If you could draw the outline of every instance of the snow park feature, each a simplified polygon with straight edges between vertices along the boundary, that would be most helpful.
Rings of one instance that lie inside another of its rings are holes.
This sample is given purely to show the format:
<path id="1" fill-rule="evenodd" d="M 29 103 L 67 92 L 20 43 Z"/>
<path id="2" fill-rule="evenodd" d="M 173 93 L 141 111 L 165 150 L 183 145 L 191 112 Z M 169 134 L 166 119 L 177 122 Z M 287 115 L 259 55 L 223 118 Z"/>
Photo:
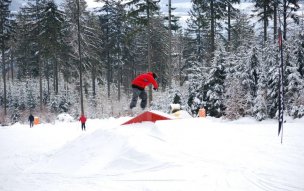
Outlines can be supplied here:
<path id="1" fill-rule="evenodd" d="M 161 120 L 170 120 L 177 119 L 192 118 L 192 116 L 186 111 L 180 109 L 180 106 L 176 106 L 180 104 L 171 104 L 171 108 L 172 108 L 176 108 L 175 109 L 171 109 L 171 113 L 173 110 L 173 113 L 169 114 L 159 111 L 154 110 L 148 111 L 146 111 L 123 123 L 122 125 L 127 125 L 135 123 L 148 122 L 155 122 Z M 172 106 L 172 105 L 176 105 L 173 107 Z M 179 109 L 176 109 L 177 107 Z"/>
<path id="2" fill-rule="evenodd" d="M 39 123 L 41 124 L 30 129 L 27 124 L 17 124 L 0 128 L 0 191 L 7 191 L 101 191 L 196 191 L 200 190 L 217 191 L 304 191 L 304 141 L 304 119 L 297 119 L 285 118 L 284 131 L 285 137 L 282 145 L 277 134 L 277 120 L 266 120 L 259 122 L 252 118 L 243 118 L 233 121 L 208 117 L 205 118 L 189 118 L 173 120 L 161 120 L 153 122 L 149 121 L 122 126 L 121 124 L 131 119 L 131 117 L 100 119 L 87 119 L 87 131 L 81 131 L 79 121 L 68 122 L 69 120 L 56 121 L 52 124 Z"/>
<path id="3" fill-rule="evenodd" d="M 126 125 L 134 123 L 138 123 L 146 121 L 154 122 L 160 120 L 168 120 L 173 119 L 173 117 L 167 114 L 162 112 L 150 111 L 146 111 L 142 113 L 131 119 L 126 122 L 125 122 L 121 125 Z"/>

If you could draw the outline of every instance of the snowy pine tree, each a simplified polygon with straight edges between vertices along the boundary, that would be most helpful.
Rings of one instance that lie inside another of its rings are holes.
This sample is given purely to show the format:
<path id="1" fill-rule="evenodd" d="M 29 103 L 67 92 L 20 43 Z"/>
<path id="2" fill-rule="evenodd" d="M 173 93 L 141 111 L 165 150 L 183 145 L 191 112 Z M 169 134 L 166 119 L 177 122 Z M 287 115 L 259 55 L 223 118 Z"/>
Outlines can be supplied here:
<path id="1" fill-rule="evenodd" d="M 285 107 L 288 113 L 290 113 L 292 107 L 294 106 L 295 100 L 297 100 L 300 95 L 299 94 L 299 90 L 303 90 L 303 80 L 304 80 L 301 76 L 298 65 L 297 64 L 297 59 L 295 56 L 295 51 L 298 51 L 293 48 L 293 47 L 297 47 L 295 43 L 293 41 L 289 41 L 289 42 L 287 47 L 287 43 L 285 43 L 287 48 L 286 61 L 286 79 L 286 84 L 285 88 L 286 102 Z"/>
<path id="2" fill-rule="evenodd" d="M 9 7 L 11 3 L 11 0 L 1 0 L 0 3 L 0 59 L 2 72 L 3 88 L 3 100 L 4 104 L 3 105 L 4 111 L 4 115 L 8 114 L 7 113 L 7 99 L 6 94 L 7 96 L 6 87 L 6 72 L 7 74 L 6 67 L 6 62 L 8 61 L 6 51 L 10 50 L 9 49 L 8 43 L 12 35 L 12 28 L 11 23 L 10 12 L 11 12 Z"/>
<path id="3" fill-rule="evenodd" d="M 49 82 L 49 76 L 53 76 L 53 81 L 54 93 L 58 95 L 59 75 L 59 68 L 60 70 L 59 64 L 63 56 L 62 52 L 66 51 L 65 48 L 66 48 L 63 41 L 64 33 L 64 12 L 60 11 L 54 1 L 51 0 L 44 3 L 41 13 L 39 21 L 40 25 L 40 32 L 39 36 L 41 44 L 42 55 L 45 62 L 44 72 Z M 42 92 L 48 96 L 44 91 Z M 45 103 L 45 99 L 43 102 Z"/>
<path id="4" fill-rule="evenodd" d="M 264 50 L 263 48 L 262 57 L 262 62 L 265 68 L 267 78 L 267 96 L 266 100 L 267 100 L 268 117 L 273 118 L 276 116 L 278 109 L 278 94 L 279 74 L 279 63 L 278 50 L 275 44 L 274 46 L 273 43 L 266 43 Z"/>
<path id="5" fill-rule="evenodd" d="M 290 41 L 289 40 L 289 45 L 290 53 L 288 65 L 286 67 L 286 76 L 287 80 L 286 93 L 286 101 L 287 105 L 286 108 L 288 113 L 295 118 L 297 118 L 303 116 L 303 105 L 304 107 L 303 99 L 303 95 L 300 94 L 303 93 L 304 87 L 304 77 L 303 73 L 304 59 L 304 46 L 303 48 L 304 41 L 301 37 L 301 33 L 299 36 L 293 37 L 294 39 Z"/>
<path id="6" fill-rule="evenodd" d="M 30 81 L 28 81 L 26 85 L 27 99 L 27 108 L 31 111 L 33 111 L 35 108 L 37 104 L 34 90 L 32 84 L 28 84 L 31 83 L 33 83 L 32 80 Z"/>
<path id="7" fill-rule="evenodd" d="M 234 120 L 244 116 L 245 112 L 245 104 L 246 106 L 245 93 L 243 89 L 242 89 L 240 80 L 234 77 L 227 77 L 227 79 L 225 81 L 225 85 L 226 91 L 224 95 L 224 105 L 226 109 L 225 112 L 225 116 L 226 118 Z"/>
<path id="8" fill-rule="evenodd" d="M 207 114 L 211 116 L 217 117 L 221 117 L 224 113 L 225 108 L 223 100 L 224 96 L 224 91 L 225 89 L 224 84 L 226 76 L 225 68 L 226 60 L 226 53 L 224 50 L 223 46 L 218 46 L 219 48 L 215 51 L 215 55 L 213 60 L 211 69 L 210 69 L 208 77 L 206 78 L 206 82 L 204 86 L 204 90 L 206 91 L 206 94 L 204 94 L 204 100 L 206 103 Z"/>
<path id="9" fill-rule="evenodd" d="M 260 62 L 258 58 L 259 56 L 257 49 L 255 47 L 251 48 L 247 45 L 248 46 L 242 46 L 238 55 L 239 57 L 239 61 L 236 65 L 235 72 L 235 77 L 239 79 L 240 79 L 242 88 L 244 92 L 246 92 L 245 96 L 246 100 L 246 106 L 244 111 L 246 115 L 252 115 L 253 100 L 255 99 L 257 90 L 258 78 L 258 72 L 259 62 Z"/>
<path id="10" fill-rule="evenodd" d="M 171 88 L 167 87 L 165 91 L 160 92 L 156 92 L 154 96 L 155 98 L 153 102 L 152 101 L 151 109 L 163 111 L 167 113 L 170 113 L 170 104 L 180 104 L 181 108 L 181 109 L 189 111 L 188 110 L 189 108 L 187 104 L 187 100 L 188 88 L 187 90 L 186 86 L 180 87 L 180 86 L 176 84 L 172 84 L 172 86 Z"/>
<path id="11" fill-rule="evenodd" d="M 257 86 L 257 90 L 256 94 L 257 94 L 254 100 L 253 109 L 252 108 L 253 115 L 257 120 L 261 121 L 267 118 L 268 117 L 267 108 L 267 70 L 266 72 L 267 67 L 264 66 L 266 65 L 260 64 L 259 67 L 259 77 Z"/>
<path id="12" fill-rule="evenodd" d="M 21 82 L 18 86 L 19 86 L 18 91 L 19 109 L 18 107 L 18 109 L 22 111 L 24 111 L 26 108 L 26 93 L 27 93 L 25 89 L 22 87 L 24 87 L 24 83 Z"/>
<path id="13" fill-rule="evenodd" d="M 197 115 L 197 113 L 199 109 L 203 104 L 204 106 L 203 99 L 203 93 L 204 95 L 203 88 L 205 78 L 202 71 L 202 63 L 197 61 L 193 58 L 195 58 L 194 56 L 187 60 L 187 63 L 189 67 L 187 70 L 188 76 L 188 93 L 189 91 L 188 105 L 192 114 L 193 115 Z"/>

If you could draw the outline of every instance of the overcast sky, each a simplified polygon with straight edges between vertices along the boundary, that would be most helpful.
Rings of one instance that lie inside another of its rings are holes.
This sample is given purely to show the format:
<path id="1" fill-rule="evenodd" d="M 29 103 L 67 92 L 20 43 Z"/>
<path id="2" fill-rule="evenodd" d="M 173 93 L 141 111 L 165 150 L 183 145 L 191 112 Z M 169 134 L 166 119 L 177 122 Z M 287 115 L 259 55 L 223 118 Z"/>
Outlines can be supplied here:
<path id="1" fill-rule="evenodd" d="M 185 21 L 188 17 L 187 16 L 191 6 L 191 0 L 171 0 L 172 7 L 175 8 L 176 8 L 172 13 L 173 15 L 181 17 L 180 18 L 181 22 L 180 24 L 185 25 Z M 12 0 L 11 9 L 11 10 L 15 11 L 19 10 L 17 9 L 23 5 L 21 4 L 26 4 L 27 1 L 25 0 Z M 161 0 L 160 3 L 162 13 L 163 11 L 166 15 L 168 11 L 168 5 L 167 7 L 168 1 L 169 0 Z M 92 9 L 90 8 L 98 7 L 98 4 L 101 4 L 94 1 L 96 0 L 86 0 L 88 4 L 88 8 Z M 63 1 L 61 0 L 55 0 L 59 5 L 61 3 L 58 3 Z"/>
<path id="2" fill-rule="evenodd" d="M 172 8 L 176 8 L 172 13 L 173 15 L 178 16 L 180 17 L 181 23 L 184 27 L 185 26 L 185 22 L 188 17 L 188 11 L 190 10 L 191 6 L 191 0 L 171 0 Z M 161 0 L 160 2 L 161 10 L 164 14 L 168 14 L 168 0 Z M 94 1 L 96 0 L 86 0 L 88 4 L 88 7 L 91 8 L 98 7 L 98 4 L 101 4 Z"/>
<path id="3" fill-rule="evenodd" d="M 171 0 L 172 8 L 177 8 L 171 13 L 175 16 L 179 16 L 180 18 L 180 24 L 184 26 L 183 27 L 184 29 L 186 26 L 186 20 L 188 17 L 188 13 L 191 7 L 191 0 Z M 161 5 L 161 8 L 162 12 L 168 13 L 168 0 L 162 0 L 160 1 Z"/>

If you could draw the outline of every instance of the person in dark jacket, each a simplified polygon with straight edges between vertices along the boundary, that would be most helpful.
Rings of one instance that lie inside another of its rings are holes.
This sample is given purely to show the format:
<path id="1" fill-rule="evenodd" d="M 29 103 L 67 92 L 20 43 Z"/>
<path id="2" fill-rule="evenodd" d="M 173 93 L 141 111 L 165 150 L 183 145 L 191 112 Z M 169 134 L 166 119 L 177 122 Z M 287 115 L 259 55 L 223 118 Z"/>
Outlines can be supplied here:
<path id="1" fill-rule="evenodd" d="M 79 119 L 80 123 L 81 121 L 81 127 L 84 132 L 86 128 L 85 124 L 86 122 L 86 117 L 82 114 L 80 118 Z"/>
<path id="2" fill-rule="evenodd" d="M 30 122 L 30 127 L 33 127 L 34 123 L 34 117 L 31 113 L 28 119 Z"/>
<path id="3" fill-rule="evenodd" d="M 138 96 L 141 100 L 140 107 L 144 110 L 147 104 L 147 94 L 145 91 L 145 87 L 151 84 L 153 85 L 153 89 L 156 90 L 158 89 L 158 85 L 155 79 L 157 78 L 157 76 L 156 74 L 152 72 L 147 72 L 149 73 L 144 73 L 137 76 L 132 82 L 132 93 L 133 91 L 132 99 L 130 105 L 130 109 L 136 107 Z"/>

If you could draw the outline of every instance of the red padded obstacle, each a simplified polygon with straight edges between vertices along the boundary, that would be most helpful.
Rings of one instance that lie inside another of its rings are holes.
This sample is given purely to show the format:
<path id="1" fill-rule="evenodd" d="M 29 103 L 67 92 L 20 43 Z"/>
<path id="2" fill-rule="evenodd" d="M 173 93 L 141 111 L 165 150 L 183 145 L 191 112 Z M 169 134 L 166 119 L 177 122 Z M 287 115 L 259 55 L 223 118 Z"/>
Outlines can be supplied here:
<path id="1" fill-rule="evenodd" d="M 154 122 L 160 120 L 170 120 L 171 118 L 164 116 L 163 115 L 148 111 L 145 112 L 137 116 L 122 124 L 123 125 L 125 125 L 135 123 L 139 123 L 145 121 L 149 121 Z"/>

